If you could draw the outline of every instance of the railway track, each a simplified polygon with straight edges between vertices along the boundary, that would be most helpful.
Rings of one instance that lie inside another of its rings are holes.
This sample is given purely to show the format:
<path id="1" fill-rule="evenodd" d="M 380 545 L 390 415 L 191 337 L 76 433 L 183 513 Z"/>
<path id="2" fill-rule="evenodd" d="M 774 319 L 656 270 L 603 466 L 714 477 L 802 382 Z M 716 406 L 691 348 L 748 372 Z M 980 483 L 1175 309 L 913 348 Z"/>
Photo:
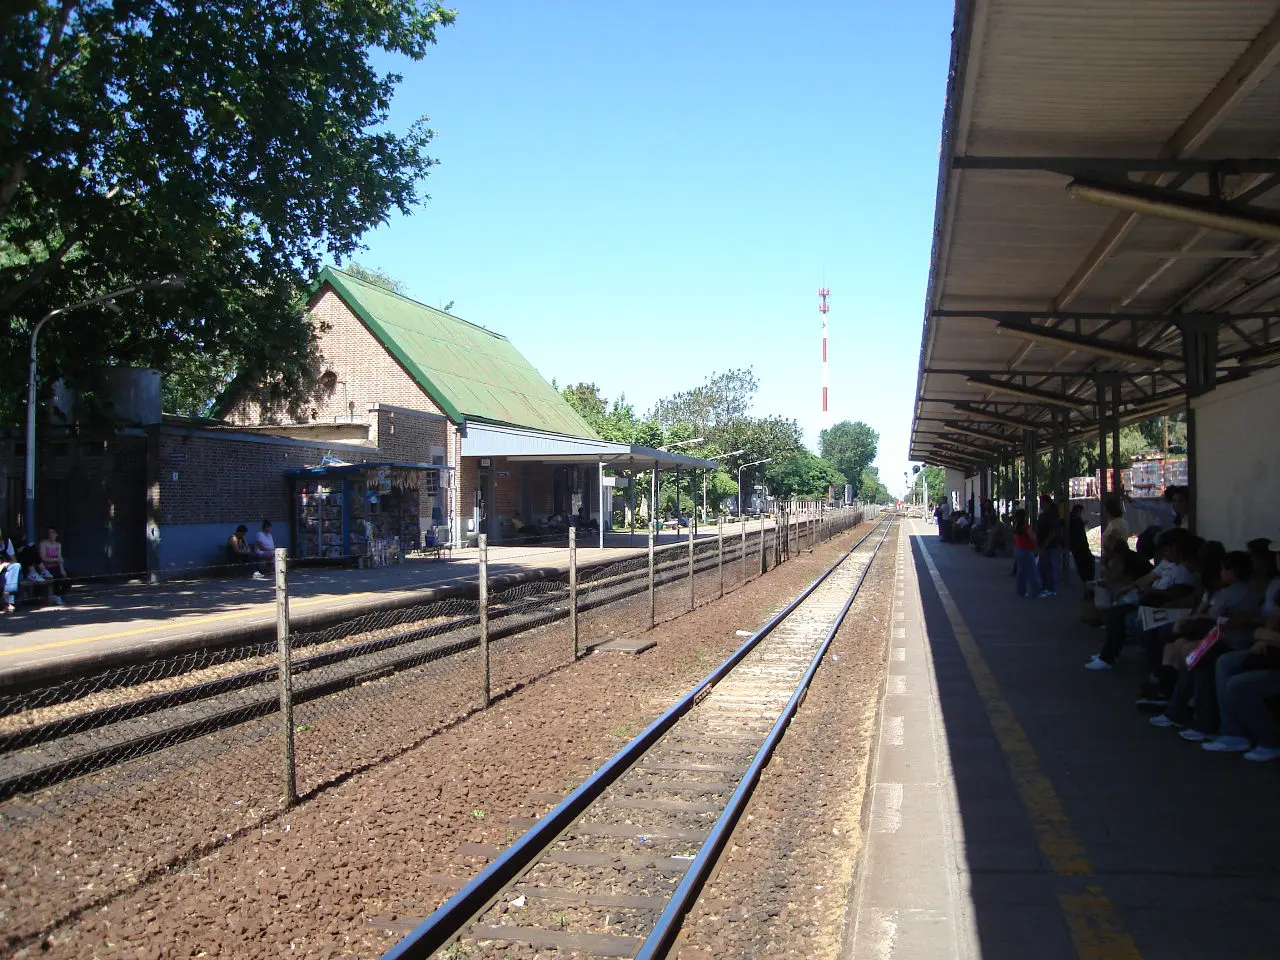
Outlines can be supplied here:
<path id="1" fill-rule="evenodd" d="M 277 666 L 264 666 L 150 695 L 138 696 L 0 734 L 0 801 L 136 758 L 279 711 Z M 292 665 L 296 705 L 475 649 L 480 642 L 477 612 L 449 616 L 426 625 L 414 622 L 414 607 L 390 614 L 401 628 L 367 640 L 373 624 L 386 618 L 355 618 L 346 629 L 347 646 L 307 654 L 307 645 L 299 645 Z M 490 640 L 497 640 L 557 622 L 569 616 L 567 585 L 548 583 L 545 590 L 490 608 Z M 129 672 L 115 669 L 97 677 L 5 698 L 0 716 L 20 712 L 28 703 L 49 706 L 128 686 Z M 647 591 L 647 565 L 635 570 L 584 579 L 578 605 L 581 614 Z M 654 584 L 660 587 L 688 577 L 687 545 L 677 543 L 657 553 Z M 724 563 L 754 562 L 760 547 L 758 534 L 744 545 L 738 538 L 725 540 Z M 715 540 L 695 544 L 694 575 L 712 572 L 720 562 Z M 188 654 L 148 666 L 144 679 L 169 678 L 193 662 Z M 242 659 L 271 655 L 275 644 L 254 644 L 239 650 Z M 235 662 L 235 651 L 218 651 L 214 663 Z M 333 631 L 323 634 L 332 643 Z"/>
<path id="2" fill-rule="evenodd" d="M 384 960 L 425 960 L 429 958 L 534 958 L 543 956 L 660 958 L 672 948 L 684 917 L 716 863 L 763 770 L 801 701 L 892 525 L 892 515 L 868 532 L 838 561 L 713 672 L 504 851 L 470 843 L 460 854 L 495 857 L 487 868 L 384 955 Z"/>

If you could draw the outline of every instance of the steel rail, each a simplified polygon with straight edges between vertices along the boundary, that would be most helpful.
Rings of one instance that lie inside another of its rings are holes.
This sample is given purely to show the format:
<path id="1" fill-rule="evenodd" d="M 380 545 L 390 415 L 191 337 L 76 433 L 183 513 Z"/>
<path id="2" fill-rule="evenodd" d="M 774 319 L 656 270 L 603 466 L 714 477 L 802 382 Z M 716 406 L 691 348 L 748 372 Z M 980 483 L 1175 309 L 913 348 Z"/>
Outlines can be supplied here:
<path id="1" fill-rule="evenodd" d="M 0 801 L 47 787 L 267 716 L 279 710 L 279 699 L 268 686 L 276 679 L 278 667 L 270 666 L 61 719 L 0 735 L 0 753 L 11 753 L 130 720 L 260 685 L 269 691 L 261 698 L 108 745 L 97 747 L 0 780 Z M 478 646 L 478 636 L 456 638 L 431 648 L 295 689 L 294 703 L 304 703 L 471 650 Z M 304 677 L 314 670 L 477 626 L 478 616 L 470 615 L 292 661 L 294 675 Z M 595 580 L 592 595 L 579 602 L 579 612 L 586 612 L 647 591 L 646 570 Z M 558 607 L 526 617 L 521 610 L 497 610 L 490 616 L 511 619 L 489 632 L 492 639 L 502 639 L 558 622 L 568 616 L 567 608 Z M 684 556 L 672 557 L 657 587 L 685 579 Z M 716 566 L 717 560 L 709 546 L 694 571 L 704 573 Z"/>
<path id="2" fill-rule="evenodd" d="M 0 734 L 0 754 L 22 749 L 261 684 L 275 683 L 278 667 L 268 666 L 165 692 Z M 467 614 L 379 639 L 292 660 L 291 667 L 295 675 L 478 625 L 478 615 Z M 588 581 L 581 589 L 580 614 L 645 591 L 645 570 Z M 491 638 L 498 639 L 544 626 L 567 617 L 567 607 L 524 618 L 517 624 L 491 629 Z M 656 581 L 657 587 L 685 579 L 684 555 L 662 564 L 664 572 Z M 222 663 L 273 653 L 275 644 L 254 645 L 243 657 L 229 657 L 218 662 Z M 491 622 L 522 615 L 526 611 L 497 608 L 491 608 Z M 716 566 L 714 554 L 700 557 L 694 573 L 704 573 Z M 73 701 L 77 698 L 51 699 L 39 707 Z M 317 639 L 300 644 L 298 648 L 329 641 Z M 161 672 L 163 678 L 181 674 Z M 186 672 L 194 672 L 206 667 L 194 667 Z M 461 650 L 475 647 L 474 641 Z"/>
<path id="3" fill-rule="evenodd" d="M 651 748 L 715 686 L 800 606 L 828 577 L 877 531 L 873 528 L 717 667 L 590 776 L 444 904 L 383 955 L 382 960 L 426 960 L 480 915 L 503 889 L 523 875 L 539 856 L 624 774 L 635 766 Z M 891 514 L 884 522 L 887 531 L 893 519 Z"/>
<path id="4" fill-rule="evenodd" d="M 889 520 L 870 560 L 860 574 L 836 618 L 800 681 L 732 795 L 725 809 L 717 819 L 698 853 L 634 960 L 662 960 L 674 945 L 686 914 L 693 906 L 707 878 L 718 861 L 766 766 L 787 729 L 855 600 L 892 526 Z"/>

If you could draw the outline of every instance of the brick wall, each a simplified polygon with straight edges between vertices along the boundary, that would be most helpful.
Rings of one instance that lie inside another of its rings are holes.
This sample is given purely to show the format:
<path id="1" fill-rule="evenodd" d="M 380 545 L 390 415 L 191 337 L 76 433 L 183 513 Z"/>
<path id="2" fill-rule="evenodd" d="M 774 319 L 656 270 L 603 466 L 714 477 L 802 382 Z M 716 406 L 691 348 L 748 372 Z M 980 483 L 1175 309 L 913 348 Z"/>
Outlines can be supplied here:
<path id="1" fill-rule="evenodd" d="M 332 391 L 312 402 L 307 413 L 309 421 L 330 422 L 369 422 L 369 407 L 378 403 L 438 414 L 443 412 L 374 336 L 332 288 L 325 286 L 313 299 L 308 310 L 319 331 L 319 349 L 323 359 L 321 369 L 333 385 Z M 254 403 L 242 402 L 224 414 L 232 423 L 255 424 L 265 422 L 264 412 Z"/>
<path id="2" fill-rule="evenodd" d="M 163 428 L 156 432 L 151 481 L 153 518 L 162 525 L 247 523 L 254 530 L 264 517 L 285 525 L 290 517 L 290 482 L 284 471 L 318 464 L 326 452 L 349 462 L 410 459 L 367 447 L 329 443 L 308 443 L 278 438 Z"/>

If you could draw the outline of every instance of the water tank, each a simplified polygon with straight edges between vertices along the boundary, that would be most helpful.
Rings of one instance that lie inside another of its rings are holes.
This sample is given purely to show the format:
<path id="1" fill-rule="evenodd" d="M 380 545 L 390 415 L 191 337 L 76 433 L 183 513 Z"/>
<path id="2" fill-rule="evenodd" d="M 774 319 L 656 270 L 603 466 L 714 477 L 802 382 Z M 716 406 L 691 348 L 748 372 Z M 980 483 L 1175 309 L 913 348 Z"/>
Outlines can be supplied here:
<path id="1" fill-rule="evenodd" d="M 159 423 L 161 419 L 161 377 L 159 371 L 148 368 L 110 367 L 100 369 L 101 399 L 109 402 L 117 424 L 121 426 L 138 426 Z M 53 385 L 49 414 L 51 422 L 65 424 L 75 420 L 80 404 L 80 392 L 69 387 L 63 380 L 57 380 Z"/>
<path id="2" fill-rule="evenodd" d="M 147 368 L 114 367 L 105 369 L 106 392 L 113 406 L 113 411 L 118 422 L 124 425 L 147 425 L 159 423 L 162 417 L 161 398 L 161 376 L 158 370 Z"/>

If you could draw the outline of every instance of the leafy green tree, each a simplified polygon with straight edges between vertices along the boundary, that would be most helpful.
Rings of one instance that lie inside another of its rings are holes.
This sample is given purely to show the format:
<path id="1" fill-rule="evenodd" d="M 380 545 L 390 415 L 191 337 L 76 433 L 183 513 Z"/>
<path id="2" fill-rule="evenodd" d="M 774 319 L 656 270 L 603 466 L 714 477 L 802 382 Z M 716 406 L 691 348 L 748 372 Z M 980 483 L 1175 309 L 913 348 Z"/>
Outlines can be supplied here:
<path id="1" fill-rule="evenodd" d="M 358 248 L 361 236 L 395 210 L 407 214 L 423 197 L 419 187 L 434 162 L 425 152 L 432 136 L 422 117 L 402 133 L 387 129 L 391 100 L 402 76 L 381 66 L 396 57 L 420 61 L 454 14 L 433 0 L 331 3 L 295 1 L 169 3 L 158 0 L 30 0 L 1 13 L 0 86 L 5 120 L 0 125 L 0 302 L 0 351 L 20 357 L 33 324 L 47 311 L 157 276 L 181 272 L 187 279 L 186 290 L 136 296 L 119 304 L 123 315 L 87 309 L 52 324 L 41 336 L 41 367 L 48 381 L 60 375 L 79 387 L 108 362 L 180 370 L 185 361 L 223 351 L 235 365 L 237 381 L 269 405 L 301 401 L 316 384 L 315 334 L 304 312 L 304 293 L 324 259 L 347 260 Z M 12 418 L 21 405 L 21 378 L 10 377 L 0 389 L 0 417 Z"/>
<path id="2" fill-rule="evenodd" d="M 687 425 L 694 435 L 718 439 L 728 427 L 747 418 L 759 383 L 752 369 L 730 369 L 724 373 L 711 375 L 702 385 L 673 395 L 657 402 L 649 417 L 666 430 L 677 424 Z"/>
<path id="3" fill-rule="evenodd" d="M 849 478 L 849 482 L 855 486 L 854 495 L 858 495 L 864 469 L 875 459 L 878 445 L 878 433 L 864 422 L 845 420 L 820 433 L 820 449 L 822 457 L 831 462 L 836 469 Z"/>
<path id="4" fill-rule="evenodd" d="M 878 468 L 873 465 L 864 468 L 860 488 L 860 495 L 862 499 L 876 504 L 887 504 L 894 503 L 895 499 L 881 480 L 879 476 Z"/>
<path id="5" fill-rule="evenodd" d="M 782 460 L 766 466 L 763 474 L 770 493 L 782 499 L 826 499 L 830 484 L 843 485 L 847 479 L 827 461 L 804 449 Z"/>
<path id="6" fill-rule="evenodd" d="M 407 286 L 403 282 L 381 270 L 376 268 L 367 267 L 357 262 L 352 262 L 341 268 L 347 273 L 367 283 L 379 286 L 403 296 L 407 294 Z"/>
<path id="7" fill-rule="evenodd" d="M 941 500 L 945 484 L 945 469 L 938 466 L 930 465 L 925 467 L 920 471 L 912 474 L 911 497 L 920 498 L 922 481 L 927 485 L 928 498 L 930 503 L 935 503 Z"/>

